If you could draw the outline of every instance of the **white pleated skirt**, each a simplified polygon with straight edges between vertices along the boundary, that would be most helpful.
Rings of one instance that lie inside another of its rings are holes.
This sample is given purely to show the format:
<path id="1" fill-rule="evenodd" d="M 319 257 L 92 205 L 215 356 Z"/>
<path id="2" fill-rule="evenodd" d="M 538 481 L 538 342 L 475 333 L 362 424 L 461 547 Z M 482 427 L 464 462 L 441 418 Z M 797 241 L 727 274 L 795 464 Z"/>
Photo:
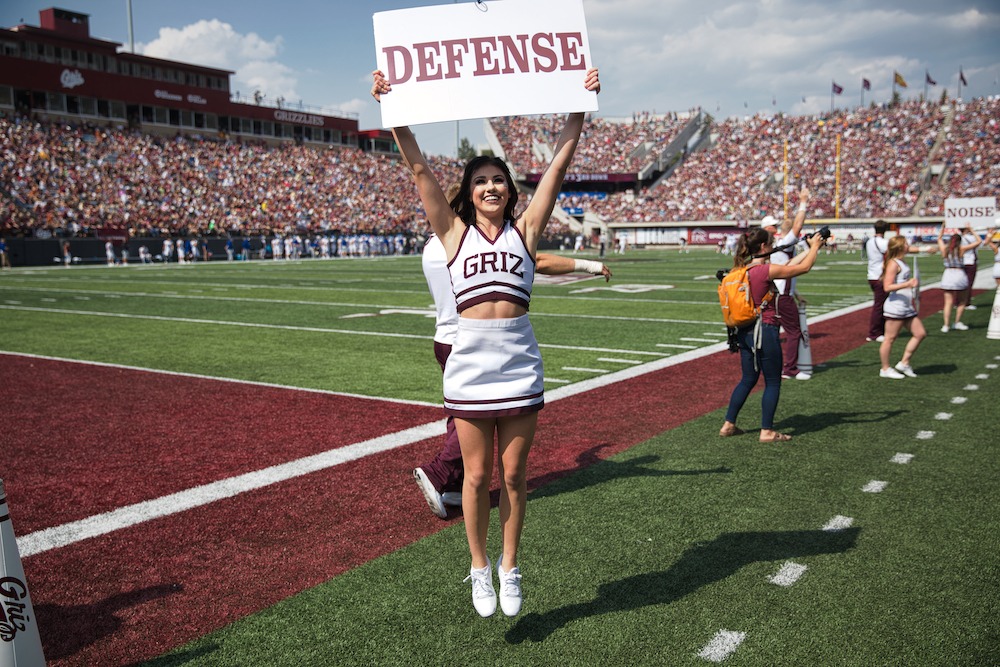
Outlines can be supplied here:
<path id="1" fill-rule="evenodd" d="M 484 320 L 459 317 L 458 332 L 444 371 L 444 404 L 446 412 L 454 417 L 475 418 L 488 418 L 529 413 L 542 409 L 544 402 L 543 369 L 541 357 L 531 324 L 526 314 L 517 318 Z"/>

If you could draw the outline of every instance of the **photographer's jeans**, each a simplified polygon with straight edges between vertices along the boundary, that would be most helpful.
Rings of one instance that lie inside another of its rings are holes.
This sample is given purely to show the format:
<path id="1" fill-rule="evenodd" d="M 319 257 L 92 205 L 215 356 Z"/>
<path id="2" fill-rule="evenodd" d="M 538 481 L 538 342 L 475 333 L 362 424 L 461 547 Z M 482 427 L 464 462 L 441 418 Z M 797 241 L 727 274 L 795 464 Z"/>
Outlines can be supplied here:
<path id="1" fill-rule="evenodd" d="M 737 332 L 741 360 L 742 378 L 732 393 L 726 417 L 727 421 L 735 424 L 738 415 L 750 393 L 756 384 L 761 374 L 764 376 L 765 386 L 762 398 L 762 408 L 761 429 L 773 430 L 774 417 L 780 395 L 782 363 L 782 351 L 779 338 L 779 327 L 769 324 L 762 324 L 762 347 L 757 352 L 757 362 L 755 367 L 753 350 L 754 346 L 753 327 L 748 327 Z"/>

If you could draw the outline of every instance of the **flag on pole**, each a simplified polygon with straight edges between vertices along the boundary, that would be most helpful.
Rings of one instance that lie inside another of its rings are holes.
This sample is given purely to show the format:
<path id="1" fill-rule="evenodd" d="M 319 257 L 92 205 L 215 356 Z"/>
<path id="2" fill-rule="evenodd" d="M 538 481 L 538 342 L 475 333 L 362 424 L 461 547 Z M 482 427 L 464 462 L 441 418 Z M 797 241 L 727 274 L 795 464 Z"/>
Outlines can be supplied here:
<path id="1" fill-rule="evenodd" d="M 930 76 L 929 71 L 925 70 L 926 82 L 927 84 L 931 86 L 935 86 L 937 85 L 936 81 L 932 79 L 931 74 Z"/>
<path id="2" fill-rule="evenodd" d="M 862 81 L 862 86 L 863 90 L 871 90 L 871 83 L 867 78 L 863 78 Z"/>
<path id="3" fill-rule="evenodd" d="M 894 71 L 894 80 L 895 84 L 901 87 L 906 88 L 908 87 L 906 82 L 904 78 L 899 73 Z"/>
<path id="4" fill-rule="evenodd" d="M 837 95 L 841 95 L 843 91 L 843 87 L 839 86 L 836 82 L 832 82 L 832 92 Z"/>
<path id="5" fill-rule="evenodd" d="M 968 86 L 968 83 L 964 75 L 962 68 L 960 68 L 960 81 L 963 85 Z"/>

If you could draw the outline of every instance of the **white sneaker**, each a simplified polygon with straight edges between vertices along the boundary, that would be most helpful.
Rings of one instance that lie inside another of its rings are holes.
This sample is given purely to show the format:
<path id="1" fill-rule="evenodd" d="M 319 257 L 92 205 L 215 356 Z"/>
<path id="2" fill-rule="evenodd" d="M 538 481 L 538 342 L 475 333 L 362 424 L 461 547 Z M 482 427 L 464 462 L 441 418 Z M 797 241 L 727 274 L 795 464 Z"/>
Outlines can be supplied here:
<path id="1" fill-rule="evenodd" d="M 890 368 L 885 370 L 880 370 L 879 375 L 883 378 L 898 379 L 902 379 L 906 376 L 893 368 Z"/>
<path id="2" fill-rule="evenodd" d="M 794 377 L 794 379 L 799 380 L 810 380 L 813 374 L 809 373 L 800 371 Z"/>
<path id="3" fill-rule="evenodd" d="M 905 364 L 902 362 L 900 362 L 895 365 L 895 369 L 904 374 L 905 376 L 913 378 L 917 377 L 917 375 L 909 364 Z"/>
<path id="4" fill-rule="evenodd" d="M 977 308 L 974 304 L 970 304 L 965 307 L 965 310 L 976 310 Z"/>
<path id="5" fill-rule="evenodd" d="M 946 324 L 945 326 L 942 326 L 941 331 L 942 333 L 946 333 L 949 332 L 949 328 Z"/>
<path id="6" fill-rule="evenodd" d="M 492 570 L 490 561 L 487 557 L 487 564 L 484 568 L 476 569 L 470 569 L 470 574 L 464 581 L 472 580 L 472 599 L 474 607 L 481 617 L 489 617 L 495 612 L 497 604 L 497 597 L 492 582 Z"/>
<path id="7" fill-rule="evenodd" d="M 506 616 L 515 616 L 521 611 L 522 604 L 521 581 L 522 577 L 517 567 L 507 572 L 502 569 L 500 560 L 498 560 L 497 570 L 499 579 L 500 589 L 500 605 L 502 610 Z"/>
<path id="8" fill-rule="evenodd" d="M 440 494 L 433 485 L 422 469 L 418 467 L 413 470 L 413 475 L 422 493 L 432 512 L 438 517 L 443 519 L 447 518 L 447 512 L 445 508 Z"/>
<path id="9" fill-rule="evenodd" d="M 963 323 L 959 321 L 954 323 L 953 328 L 956 330 L 960 330 L 964 331 L 969 329 L 969 327 Z"/>
<path id="10" fill-rule="evenodd" d="M 450 506 L 461 507 L 462 503 L 462 493 L 455 491 L 446 491 L 441 493 L 442 504 Z"/>
<path id="11" fill-rule="evenodd" d="M 866 342 L 882 342 L 884 339 L 884 335 L 880 335 L 876 338 L 866 337 Z"/>

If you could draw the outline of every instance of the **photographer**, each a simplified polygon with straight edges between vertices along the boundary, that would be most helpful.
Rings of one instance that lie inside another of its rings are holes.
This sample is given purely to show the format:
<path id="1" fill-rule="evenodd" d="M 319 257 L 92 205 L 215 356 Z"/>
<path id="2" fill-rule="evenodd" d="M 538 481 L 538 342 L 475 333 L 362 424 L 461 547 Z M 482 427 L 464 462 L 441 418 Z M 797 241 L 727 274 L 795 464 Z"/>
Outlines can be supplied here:
<path id="1" fill-rule="evenodd" d="M 782 360 L 782 350 L 779 343 L 777 314 L 771 302 L 764 305 L 759 322 L 735 330 L 740 354 L 742 377 L 732 393 L 724 424 L 720 431 L 722 437 L 738 435 L 744 432 L 736 426 L 737 417 L 746 400 L 763 372 L 765 383 L 762 399 L 762 413 L 759 440 L 767 443 L 791 440 L 791 436 L 774 431 L 774 417 L 780 395 Z M 819 249 L 830 234 L 826 227 L 809 238 L 809 249 L 783 265 L 768 263 L 775 243 L 772 234 L 760 228 L 748 232 L 740 237 L 734 258 L 734 267 L 750 266 L 748 273 L 752 298 L 755 304 L 761 304 L 767 292 L 775 290 L 774 281 L 780 279 L 788 280 L 808 272 L 814 265 Z"/>

